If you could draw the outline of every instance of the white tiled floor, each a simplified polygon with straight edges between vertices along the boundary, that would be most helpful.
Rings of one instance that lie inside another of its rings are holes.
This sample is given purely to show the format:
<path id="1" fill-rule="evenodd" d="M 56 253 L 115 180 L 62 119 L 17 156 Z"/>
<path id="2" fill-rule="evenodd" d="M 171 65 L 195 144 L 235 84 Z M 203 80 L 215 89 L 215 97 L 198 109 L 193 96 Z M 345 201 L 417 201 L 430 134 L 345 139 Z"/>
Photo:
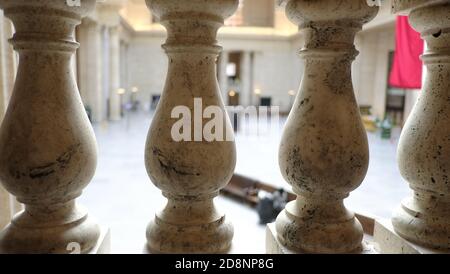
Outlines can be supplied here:
<path id="1" fill-rule="evenodd" d="M 147 223 L 153 218 L 155 212 L 161 209 L 165 202 L 158 189 L 150 181 L 144 168 L 144 148 L 147 131 L 151 120 L 151 114 L 132 114 L 121 122 L 94 125 L 99 146 L 99 157 L 96 175 L 79 200 L 88 207 L 91 213 L 100 222 L 110 227 L 112 231 L 112 252 L 117 253 L 141 253 L 145 243 L 145 231 Z M 371 160 L 368 174 L 362 186 L 351 194 L 346 203 L 351 210 L 388 218 L 391 212 L 408 193 L 408 187 L 399 174 L 395 160 L 396 141 L 386 141 L 373 134 L 369 134 L 371 150 Z M 277 154 L 281 125 L 270 138 L 262 138 L 238 135 L 236 139 L 238 156 L 236 172 L 278 186 L 289 187 L 282 178 L 278 168 Z M 235 252 L 244 253 L 264 253 L 265 227 L 258 224 L 258 217 L 253 209 L 224 197 L 217 197 L 217 206 L 226 213 L 228 218 L 232 220 L 235 228 Z"/>

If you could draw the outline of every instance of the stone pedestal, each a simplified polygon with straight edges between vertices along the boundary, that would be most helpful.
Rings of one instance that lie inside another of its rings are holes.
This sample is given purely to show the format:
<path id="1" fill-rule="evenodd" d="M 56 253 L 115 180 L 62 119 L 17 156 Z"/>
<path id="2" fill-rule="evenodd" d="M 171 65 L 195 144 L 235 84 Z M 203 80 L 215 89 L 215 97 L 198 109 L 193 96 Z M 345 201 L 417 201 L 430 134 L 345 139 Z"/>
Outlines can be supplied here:
<path id="1" fill-rule="evenodd" d="M 211 139 L 204 135 L 203 126 L 214 117 L 220 121 L 220 125 L 215 129 L 232 136 L 231 125 L 224 110 L 216 76 L 216 62 L 221 49 L 217 44 L 216 36 L 219 28 L 223 25 L 224 19 L 232 15 L 238 5 L 238 0 L 193 0 L 189 1 L 179 0 L 147 0 L 148 6 L 167 30 L 168 37 L 164 47 L 169 59 L 169 66 L 166 84 L 148 134 L 145 153 L 145 160 L 148 173 L 153 183 L 160 189 L 168 200 L 166 207 L 158 213 L 147 229 L 148 247 L 152 253 L 216 253 L 227 252 L 230 248 L 233 235 L 232 225 L 226 220 L 225 216 L 216 209 L 213 200 L 229 181 L 233 173 L 236 161 L 235 141 L 229 138 Z M 214 109 L 214 115 L 201 115 L 204 109 L 206 114 Z M 184 126 L 180 130 L 180 121 Z"/>
<path id="2" fill-rule="evenodd" d="M 343 202 L 350 192 L 359 186 L 364 179 L 368 166 L 369 156 L 367 136 L 361 120 L 352 85 L 351 64 L 358 53 L 354 45 L 354 39 L 357 32 L 361 30 L 363 25 L 375 17 L 379 7 L 368 7 L 366 0 L 346 0 L 342 1 L 326 0 L 311 1 L 307 0 L 286 0 L 286 13 L 290 20 L 297 24 L 305 39 L 305 44 L 299 53 L 305 64 L 304 75 L 299 92 L 285 127 L 279 151 L 279 163 L 282 174 L 298 196 L 297 200 L 289 203 L 276 220 L 275 238 L 285 248 L 300 253 L 352 253 L 360 250 L 363 238 L 363 228 L 353 213 L 346 209 Z"/>
<path id="3" fill-rule="evenodd" d="M 295 250 L 285 246 L 278 240 L 277 233 L 275 226 L 275 224 L 268 224 L 266 230 L 266 254 L 301 254 L 301 251 Z M 359 248 L 354 250 L 348 253 L 353 254 L 377 254 L 374 243 L 364 240 Z M 305 254 L 307 252 L 303 252 Z"/>
<path id="4" fill-rule="evenodd" d="M 77 205 L 75 199 L 80 196 L 84 187 L 89 183 L 95 172 L 97 156 L 97 148 L 95 138 L 82 103 L 75 80 L 71 59 L 78 45 L 74 38 L 75 27 L 88 12 L 94 9 L 95 0 L 81 0 L 81 6 L 68 6 L 65 1 L 53 0 L 30 1 L 26 0 L 0 0 L 0 7 L 5 10 L 5 15 L 13 21 L 16 31 L 11 41 L 19 55 L 20 62 L 14 89 L 0 132 L 0 180 L 6 190 L 17 197 L 25 206 L 25 210 L 15 216 L 11 222 L 0 234 L 0 253 L 68 253 L 67 246 L 71 242 L 80 244 L 80 253 L 89 253 L 97 246 L 101 235 L 101 228 L 88 214 L 86 209 Z"/>
<path id="5" fill-rule="evenodd" d="M 109 228 L 107 227 L 100 227 L 100 235 L 98 240 L 96 244 L 93 249 L 88 253 L 90 254 L 109 254 L 111 251 L 111 232 Z"/>
<path id="6" fill-rule="evenodd" d="M 393 0 L 393 11 L 409 15 L 409 21 L 425 40 L 428 48 L 422 57 L 427 70 L 425 81 L 418 101 L 415 106 L 404 127 L 400 138 L 398 150 L 398 161 L 400 172 L 414 192 L 413 196 L 405 199 L 393 215 L 392 222 L 395 233 L 407 240 L 428 248 L 444 250 L 450 252 L 450 142 L 449 134 L 450 130 L 450 107 L 449 102 L 450 80 L 450 5 L 449 1 L 433 0 Z"/>
<path id="7" fill-rule="evenodd" d="M 380 219 L 375 222 L 374 236 L 374 240 L 377 244 L 377 252 L 384 254 L 439 254 L 446 252 L 443 250 L 436 249 L 425 247 L 409 241 L 403 238 L 395 232 L 395 231 L 390 220 L 384 219 Z"/>

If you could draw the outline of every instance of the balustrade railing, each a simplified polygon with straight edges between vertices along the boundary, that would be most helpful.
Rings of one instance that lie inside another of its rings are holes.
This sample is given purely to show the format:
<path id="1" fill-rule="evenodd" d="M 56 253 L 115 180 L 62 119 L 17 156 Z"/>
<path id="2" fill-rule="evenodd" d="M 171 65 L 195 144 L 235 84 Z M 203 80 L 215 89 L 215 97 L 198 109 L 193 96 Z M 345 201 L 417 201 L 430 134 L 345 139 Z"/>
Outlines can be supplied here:
<path id="1" fill-rule="evenodd" d="M 71 60 L 79 45 L 75 40 L 75 28 L 88 13 L 94 10 L 96 0 L 63 1 L 59 0 L 0 0 L 0 7 L 16 27 L 11 42 L 20 57 L 13 93 L 0 129 L 0 181 L 7 191 L 16 196 L 26 207 L 0 232 L 0 253 L 69 253 L 71 244 L 76 244 L 80 253 L 95 253 L 104 240 L 101 228 L 83 207 L 77 205 L 76 200 L 93 177 L 97 162 L 97 144 L 80 97 Z M 355 35 L 378 14 L 378 8 L 374 1 L 358 0 L 283 0 L 288 18 L 297 25 L 304 39 L 304 45 L 299 53 L 304 62 L 304 75 L 297 97 L 285 128 L 279 151 L 279 163 L 282 174 L 297 196 L 268 228 L 267 253 L 359 253 L 367 251 L 363 238 L 368 219 L 358 218 L 344 206 L 343 200 L 364 181 L 369 161 L 368 142 L 353 91 L 351 65 L 358 53 L 354 44 Z M 146 253 L 224 253 L 232 251 L 233 226 L 216 207 L 213 200 L 231 179 L 236 163 L 236 150 L 231 125 L 225 111 L 223 100 L 228 91 L 220 91 L 216 70 L 218 57 L 222 49 L 217 41 L 217 32 L 238 7 L 239 0 L 146 0 L 148 7 L 167 30 L 167 40 L 163 46 L 169 65 L 164 89 L 148 133 L 145 151 L 145 165 L 151 180 L 168 200 L 164 209 L 156 214 L 147 227 Z M 392 0 L 393 12 L 407 14 L 413 26 L 427 42 L 428 49 L 422 57 L 428 71 L 422 94 L 402 133 L 398 150 L 398 162 L 401 173 L 414 192 L 395 212 L 392 222 L 396 235 L 405 241 L 433 250 L 450 251 L 450 122 L 450 0 Z M 121 0 L 99 13 L 110 39 L 109 49 L 111 62 L 108 74 L 111 79 L 110 110 L 112 120 L 120 119 L 119 95 L 113 92 L 120 87 L 120 56 L 119 17 Z M 190 126 L 174 132 L 174 123 L 208 122 L 215 119 L 222 120 L 222 140 L 204 134 L 203 127 Z M 227 87 L 225 72 L 229 57 L 223 56 L 221 63 L 221 87 Z M 248 74 L 252 55 L 246 51 L 244 74 Z M 181 115 L 187 113 L 194 115 L 177 122 Z M 206 110 L 196 117 L 196 107 Z M 252 83 L 246 82 L 242 89 L 249 90 Z M 99 43 L 95 43 L 96 51 L 100 49 Z M 103 29 L 95 24 L 94 30 Z"/>

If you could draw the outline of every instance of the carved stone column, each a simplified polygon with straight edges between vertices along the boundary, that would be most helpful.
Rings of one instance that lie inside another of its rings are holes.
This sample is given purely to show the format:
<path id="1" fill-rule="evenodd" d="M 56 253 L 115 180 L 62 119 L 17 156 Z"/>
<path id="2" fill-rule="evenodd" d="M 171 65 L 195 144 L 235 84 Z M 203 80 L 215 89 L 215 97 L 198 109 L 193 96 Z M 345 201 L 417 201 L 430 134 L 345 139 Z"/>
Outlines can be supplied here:
<path id="1" fill-rule="evenodd" d="M 253 65 L 252 58 L 252 53 L 249 51 L 245 51 L 242 53 L 241 68 L 241 85 L 240 104 L 244 106 L 259 105 L 259 102 L 254 103 L 253 99 L 255 96 L 253 93 L 253 77 L 252 72 L 253 70 L 252 65 Z"/>
<path id="2" fill-rule="evenodd" d="M 119 12 L 125 4 L 126 0 L 109 0 L 102 3 L 100 3 L 98 11 L 99 15 L 99 22 L 107 27 L 109 49 L 108 47 L 109 54 L 108 59 L 109 71 L 109 119 L 113 121 L 117 121 L 121 119 L 122 106 L 121 105 L 121 95 L 117 92 L 121 88 L 120 65 L 120 16 Z"/>
<path id="3" fill-rule="evenodd" d="M 220 56 L 219 63 L 219 85 L 221 92 L 222 97 L 224 104 L 228 105 L 228 81 L 227 70 L 227 66 L 229 62 L 229 52 L 223 51 Z"/>
<path id="4" fill-rule="evenodd" d="M 408 240 L 426 247 L 450 250 L 450 101 L 450 1 L 426 0 L 405 1 L 399 0 L 393 0 L 394 12 L 403 12 L 409 14 L 410 23 L 419 32 L 426 41 L 428 49 L 422 57 L 427 69 L 427 75 L 419 99 L 406 123 L 401 136 L 398 151 L 398 163 L 402 176 L 409 182 L 410 188 L 414 191 L 414 195 L 404 200 L 401 206 L 394 214 L 392 221 L 395 230 L 399 235 Z"/>
<path id="5" fill-rule="evenodd" d="M 119 26 L 109 27 L 110 49 L 110 84 L 111 86 L 109 102 L 110 116 L 110 120 L 117 121 L 121 119 L 121 96 L 118 92 L 120 88 L 120 49 Z"/>
<path id="6" fill-rule="evenodd" d="M 103 68 L 102 66 L 104 61 L 102 57 L 102 26 L 97 22 L 90 19 L 85 19 L 78 30 L 78 39 L 81 44 L 77 54 L 78 62 L 78 75 L 80 92 L 84 103 L 92 109 L 92 118 L 93 122 L 101 122 L 105 120 L 106 106 L 106 99 L 103 92 Z"/>
<path id="7" fill-rule="evenodd" d="M 81 0 L 81 6 L 67 6 L 66 1 L 56 0 L 0 0 L 0 6 L 14 23 L 16 30 L 11 42 L 19 54 L 19 67 L 13 94 L 0 130 L 0 179 L 4 187 L 25 205 L 25 210 L 14 218 L 11 223 L 0 233 L 0 253 L 67 253 L 69 243 L 77 243 L 82 253 L 90 252 L 97 243 L 100 235 L 100 228 L 88 215 L 86 210 L 76 205 L 75 198 L 81 195 L 82 189 L 88 184 L 95 172 L 97 151 L 95 138 L 80 98 L 71 64 L 71 58 L 78 46 L 74 38 L 74 28 L 88 12 L 94 9 L 95 0 Z"/>
<path id="8" fill-rule="evenodd" d="M 233 235 L 232 225 L 225 220 L 225 216 L 217 211 L 213 199 L 230 180 L 235 166 L 236 156 L 234 141 L 207 141 L 203 138 L 197 138 L 202 129 L 194 127 L 187 129 L 188 133 L 194 133 L 191 141 L 175 141 L 171 135 L 172 128 L 177 119 L 171 118 L 171 111 L 178 106 L 186 106 L 192 114 L 192 118 L 186 117 L 188 124 L 199 119 L 205 123 L 209 120 L 194 115 L 194 98 L 202 99 L 201 111 L 210 106 L 218 106 L 224 111 L 216 75 L 216 62 L 221 49 L 217 44 L 216 35 L 225 18 L 231 16 L 238 6 L 238 0 L 193 0 L 189 1 L 179 0 L 147 0 L 147 4 L 167 29 L 168 37 L 164 47 L 169 59 L 169 68 L 165 87 L 151 126 L 149 132 L 146 147 L 146 167 L 152 181 L 169 201 L 166 206 L 147 227 L 148 248 L 150 252 L 175 253 L 205 253 L 226 252 L 230 247 Z M 223 132 L 232 132 L 230 123 L 227 118 Z M 223 118 L 228 116 L 224 113 Z"/>
<path id="9" fill-rule="evenodd" d="M 298 195 L 297 200 L 289 203 L 276 220 L 276 229 L 271 230 L 280 246 L 284 247 L 292 252 L 331 253 L 361 252 L 363 233 L 361 225 L 352 212 L 346 209 L 343 202 L 350 192 L 359 186 L 364 179 L 368 166 L 369 157 L 367 136 L 361 120 L 352 85 L 351 65 L 358 52 L 354 46 L 354 38 L 356 33 L 377 14 L 378 8 L 368 6 L 365 0 L 345 0 L 341 1 L 327 0 L 287 0 L 286 11 L 288 18 L 298 25 L 306 41 L 300 53 L 305 63 L 304 77 L 292 111 L 288 119 L 283 135 L 279 152 L 279 164 L 284 178 L 292 185 L 294 192 Z M 268 252 L 275 252 L 270 246 L 268 241 Z"/>

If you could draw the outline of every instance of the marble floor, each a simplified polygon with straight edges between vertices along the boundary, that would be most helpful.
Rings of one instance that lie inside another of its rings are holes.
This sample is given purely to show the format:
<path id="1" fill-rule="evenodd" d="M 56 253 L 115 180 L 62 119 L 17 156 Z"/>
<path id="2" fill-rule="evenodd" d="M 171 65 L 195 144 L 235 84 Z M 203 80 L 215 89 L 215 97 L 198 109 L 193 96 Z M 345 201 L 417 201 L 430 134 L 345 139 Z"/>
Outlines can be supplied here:
<path id="1" fill-rule="evenodd" d="M 147 131 L 151 121 L 151 113 L 132 113 L 119 122 L 98 124 L 94 126 L 99 146 L 99 155 L 97 173 L 79 201 L 89 208 L 91 214 L 101 223 L 110 227 L 112 234 L 112 253 L 141 253 L 145 243 L 145 230 L 147 224 L 164 205 L 165 201 L 160 192 L 150 181 L 144 168 L 144 148 Z M 407 185 L 400 176 L 396 165 L 395 154 L 399 130 L 395 130 L 391 140 L 381 140 L 378 135 L 369 134 L 371 158 L 368 174 L 361 187 L 354 191 L 346 201 L 346 205 L 354 211 L 385 218 L 389 218 L 392 211 L 409 192 Z M 278 186 L 289 188 L 282 178 L 277 164 L 277 152 L 283 120 L 280 125 L 272 130 L 271 136 L 256 136 L 252 133 L 236 135 L 238 158 L 236 172 Z M 235 230 L 234 246 L 233 253 L 264 253 L 265 227 L 258 224 L 258 217 L 256 211 L 244 205 L 224 197 L 219 197 L 215 199 L 218 206 L 234 224 Z"/>

